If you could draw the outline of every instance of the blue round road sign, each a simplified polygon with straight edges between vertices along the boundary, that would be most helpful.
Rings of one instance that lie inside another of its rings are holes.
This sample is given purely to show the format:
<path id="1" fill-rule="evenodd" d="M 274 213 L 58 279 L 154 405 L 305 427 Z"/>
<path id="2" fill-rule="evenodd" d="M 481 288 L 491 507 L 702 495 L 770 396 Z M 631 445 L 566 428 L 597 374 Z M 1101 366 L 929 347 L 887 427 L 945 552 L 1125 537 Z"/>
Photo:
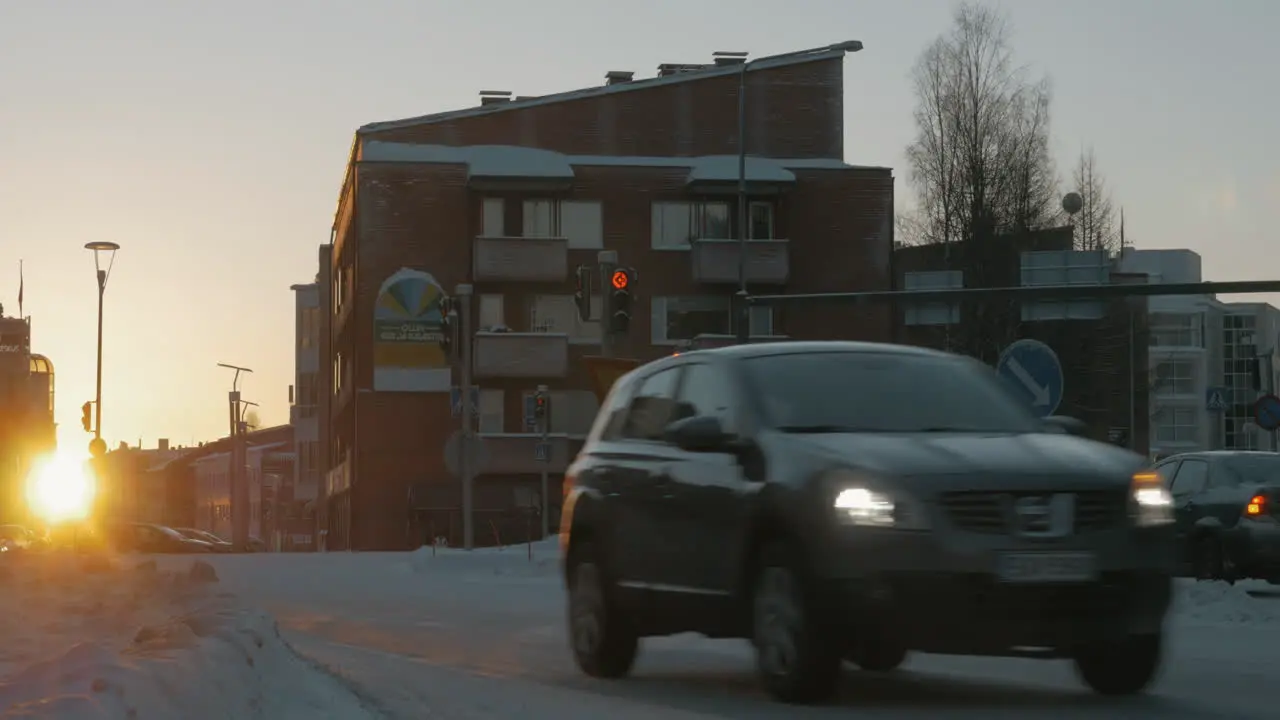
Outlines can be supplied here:
<path id="1" fill-rule="evenodd" d="M 1254 404 L 1254 416 L 1257 427 L 1267 431 L 1273 431 L 1280 428 L 1280 398 L 1272 394 L 1261 396 Z"/>
<path id="2" fill-rule="evenodd" d="M 1061 364 L 1055 352 L 1045 343 L 1031 339 L 1023 339 L 1013 343 L 1002 352 L 996 367 L 997 372 L 1019 396 L 1024 397 L 1034 413 L 1040 417 L 1046 417 L 1055 413 L 1062 401 L 1064 390 L 1064 378 Z"/>

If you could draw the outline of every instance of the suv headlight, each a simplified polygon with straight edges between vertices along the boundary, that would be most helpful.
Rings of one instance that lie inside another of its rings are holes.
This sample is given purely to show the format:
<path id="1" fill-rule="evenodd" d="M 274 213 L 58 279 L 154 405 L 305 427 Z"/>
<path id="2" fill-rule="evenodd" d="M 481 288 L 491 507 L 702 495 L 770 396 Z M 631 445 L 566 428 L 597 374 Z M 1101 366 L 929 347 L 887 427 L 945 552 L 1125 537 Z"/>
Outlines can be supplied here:
<path id="1" fill-rule="evenodd" d="M 1131 479 L 1130 514 L 1136 527 L 1156 527 L 1170 524 L 1175 521 L 1173 496 L 1164 486 L 1158 474 L 1149 472 L 1136 473 Z"/>
<path id="2" fill-rule="evenodd" d="M 855 473 L 839 472 L 832 475 L 833 485 L 836 490 L 833 503 L 837 515 L 841 522 L 852 525 L 907 530 L 924 530 L 929 528 L 928 518 L 924 507 L 913 497 L 901 490 L 884 488 L 881 484 L 867 484 L 865 479 Z"/>

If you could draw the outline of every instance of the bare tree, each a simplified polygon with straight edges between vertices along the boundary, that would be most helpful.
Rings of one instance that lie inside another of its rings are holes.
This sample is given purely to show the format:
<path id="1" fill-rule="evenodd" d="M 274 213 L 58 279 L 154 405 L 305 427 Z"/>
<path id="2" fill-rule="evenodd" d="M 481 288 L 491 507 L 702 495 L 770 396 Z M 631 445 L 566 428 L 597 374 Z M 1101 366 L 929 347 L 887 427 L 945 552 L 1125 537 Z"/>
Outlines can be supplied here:
<path id="1" fill-rule="evenodd" d="M 1081 209 L 1073 218 L 1075 248 L 1079 250 L 1105 250 L 1112 253 L 1118 249 L 1120 240 L 1115 210 L 1104 176 L 1098 171 L 1096 158 L 1093 149 L 1089 148 L 1081 153 L 1072 176 L 1073 189 L 1082 197 Z"/>
<path id="2" fill-rule="evenodd" d="M 245 425 L 251 430 L 258 429 L 261 425 L 260 416 L 256 410 L 250 409 L 245 413 Z"/>
<path id="3" fill-rule="evenodd" d="M 994 284 L 1009 250 L 1001 245 L 1049 225 L 1058 218 L 1056 175 L 1049 148 L 1051 89 L 1047 79 L 1031 79 L 1025 69 L 1015 66 L 1006 16 L 991 8 L 966 2 L 956 12 L 951 30 L 931 43 L 919 57 L 911 75 L 916 96 L 916 138 L 907 148 L 910 177 L 918 205 L 916 212 L 897 227 L 906 244 L 945 244 L 949 266 L 965 271 L 965 286 L 980 287 Z M 1016 332 L 1015 306 L 1006 302 L 962 308 L 966 338 L 948 341 L 958 349 L 982 358 L 998 351 Z"/>

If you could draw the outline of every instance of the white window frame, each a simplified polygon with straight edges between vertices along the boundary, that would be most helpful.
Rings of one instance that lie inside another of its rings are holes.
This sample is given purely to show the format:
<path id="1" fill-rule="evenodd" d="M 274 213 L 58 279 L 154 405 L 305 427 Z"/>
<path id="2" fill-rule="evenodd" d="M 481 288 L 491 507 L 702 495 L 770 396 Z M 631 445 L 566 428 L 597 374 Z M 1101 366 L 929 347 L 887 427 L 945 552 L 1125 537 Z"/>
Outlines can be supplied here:
<path id="1" fill-rule="evenodd" d="M 702 239 L 733 239 L 728 237 L 721 238 L 713 237 L 714 233 L 708 231 L 707 209 L 713 207 L 724 212 L 725 235 L 732 235 L 731 206 L 729 202 L 716 200 L 700 201 L 687 200 L 667 201 L 653 201 L 651 208 L 651 248 L 655 250 L 688 251 L 692 246 L 691 241 Z M 670 229 L 675 233 L 680 226 L 685 226 L 687 230 L 683 239 L 667 237 L 666 230 Z"/>
<path id="2" fill-rule="evenodd" d="M 750 240 L 770 240 L 777 239 L 776 234 L 776 210 L 773 202 L 765 201 L 750 201 L 748 208 L 748 216 L 747 218 Z M 755 219 L 754 214 L 757 208 L 763 208 L 767 213 L 767 220 L 768 230 L 766 237 L 757 237 L 755 233 Z"/>
<path id="3" fill-rule="evenodd" d="M 932 302 L 914 302 L 906 305 L 904 309 L 904 324 L 911 326 L 946 325 L 960 323 L 960 308 L 958 303 Z M 923 290 L 960 289 L 964 287 L 963 271 L 946 270 L 944 271 L 914 271 L 903 273 L 903 290 Z"/>
<path id="4" fill-rule="evenodd" d="M 1199 415 L 1196 409 L 1190 406 L 1165 406 L 1161 411 L 1154 424 L 1155 441 L 1159 444 L 1194 444 L 1200 441 L 1200 428 Z"/>
<path id="5" fill-rule="evenodd" d="M 558 203 L 559 222 L 558 227 L 561 234 L 566 240 L 569 249 L 604 249 L 603 210 L 602 202 L 598 200 L 563 200 Z"/>
<path id="6" fill-rule="evenodd" d="M 481 237 L 505 237 L 505 200 L 500 197 L 485 197 L 482 202 Z"/>
<path id="7" fill-rule="evenodd" d="M 573 295 L 551 294 L 545 293 L 531 296 L 528 303 L 529 325 L 529 332 L 565 333 L 568 337 L 568 343 L 578 345 L 599 345 L 602 339 L 600 318 L 603 310 L 603 296 L 593 293 L 591 299 L 590 320 L 584 321 L 580 319 Z M 553 311 L 548 318 L 544 310 L 544 317 L 539 318 L 539 305 L 550 302 L 560 307 L 558 312 Z M 564 319 L 558 322 L 561 313 Z"/>
<path id="8" fill-rule="evenodd" d="M 551 198 L 532 198 L 523 201 L 522 222 L 522 237 L 529 238 L 537 238 L 560 237 L 559 216 L 556 200 Z"/>
<path id="9" fill-rule="evenodd" d="M 485 293 L 479 295 L 478 327 L 480 331 L 488 331 L 497 326 L 506 327 L 505 316 L 505 299 L 503 294 L 497 293 Z"/>
<path id="10" fill-rule="evenodd" d="M 694 338 L 667 338 L 667 324 L 668 308 L 671 301 L 705 306 L 699 310 L 711 311 L 723 310 L 728 321 L 725 326 L 732 332 L 732 300 L 725 296 L 659 296 L 651 299 L 651 344 L 657 346 L 678 346 Z M 770 336 L 774 334 L 774 323 L 773 308 L 768 306 L 754 306 L 750 308 L 749 323 L 749 335 L 754 336 Z"/>
<path id="11" fill-rule="evenodd" d="M 1088 251 L 1062 250 L 1058 251 L 1027 251 L 1020 253 L 1020 284 L 1024 287 L 1039 287 L 1063 285 L 1109 285 L 1112 263 L 1106 251 Z M 1067 301 L 1034 301 L 1021 303 L 1021 315 L 1024 322 L 1051 320 L 1094 320 L 1106 317 L 1107 303 L 1100 300 L 1071 300 Z"/>
<path id="12" fill-rule="evenodd" d="M 1177 347 L 1204 348 L 1204 313 L 1180 313 L 1160 312 L 1150 314 L 1149 327 L 1150 347 Z"/>
<path id="13" fill-rule="evenodd" d="M 1198 381 L 1198 365 L 1193 359 L 1186 357 L 1166 357 L 1160 359 L 1152 365 L 1151 373 L 1156 377 L 1151 378 L 1155 385 L 1153 389 L 1156 396 L 1196 395 Z"/>

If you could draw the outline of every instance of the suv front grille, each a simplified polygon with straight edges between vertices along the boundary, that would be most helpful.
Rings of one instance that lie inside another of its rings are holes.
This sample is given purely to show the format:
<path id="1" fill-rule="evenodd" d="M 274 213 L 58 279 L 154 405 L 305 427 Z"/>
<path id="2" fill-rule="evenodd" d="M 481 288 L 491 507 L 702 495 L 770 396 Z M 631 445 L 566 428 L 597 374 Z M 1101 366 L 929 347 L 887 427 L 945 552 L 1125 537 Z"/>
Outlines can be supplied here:
<path id="1" fill-rule="evenodd" d="M 1013 532 L 1013 504 L 1019 497 L 1038 496 L 1052 493 L 964 492 L 943 493 L 941 504 L 951 523 L 957 528 L 971 532 L 990 534 L 1009 534 Z M 1075 492 L 1074 533 L 1110 528 L 1122 523 L 1126 515 L 1126 496 L 1122 493 L 1102 491 Z"/>

